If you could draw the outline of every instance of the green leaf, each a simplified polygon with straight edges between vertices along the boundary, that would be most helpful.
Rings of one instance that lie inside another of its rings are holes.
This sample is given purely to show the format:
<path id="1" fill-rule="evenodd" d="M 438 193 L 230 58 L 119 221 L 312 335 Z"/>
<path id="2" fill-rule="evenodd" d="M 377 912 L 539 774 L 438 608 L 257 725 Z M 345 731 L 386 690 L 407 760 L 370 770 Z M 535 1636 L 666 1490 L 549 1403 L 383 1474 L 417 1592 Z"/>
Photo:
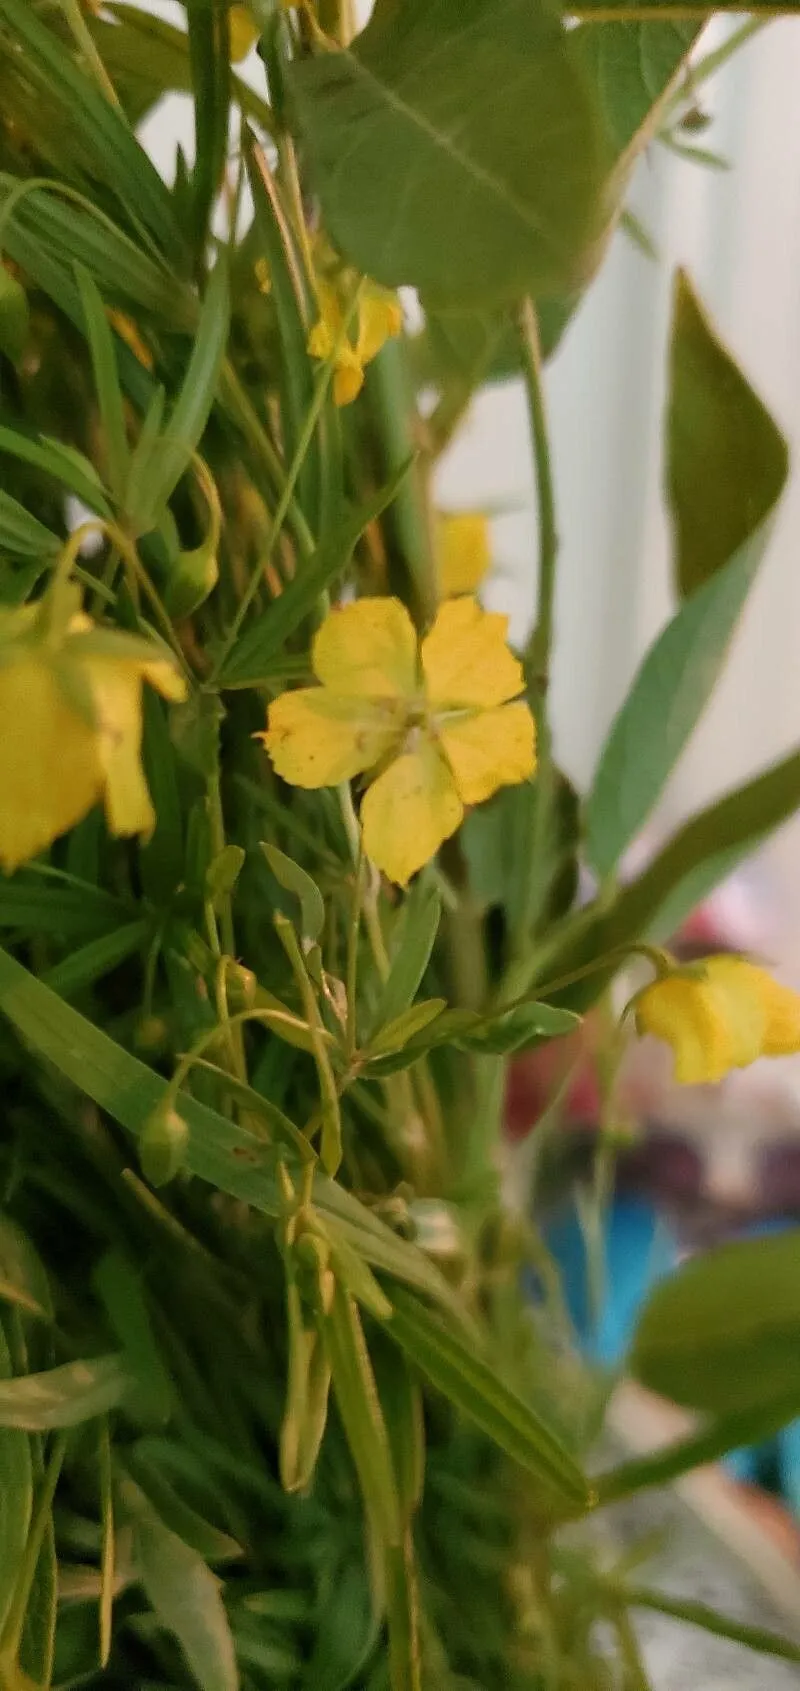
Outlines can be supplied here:
<path id="1" fill-rule="evenodd" d="M 401 1051 L 414 1038 L 438 1018 L 446 1008 L 446 999 L 434 998 L 416 1003 L 382 1026 L 370 1041 L 368 1051 L 369 1057 L 378 1058 Z"/>
<path id="2" fill-rule="evenodd" d="M 53 1320 L 53 1307 L 48 1276 L 41 1259 L 27 1235 L 12 1217 L 0 1212 L 0 1299 L 14 1305 L 23 1313 L 48 1322 Z"/>
<path id="3" fill-rule="evenodd" d="M 138 1275 L 120 1250 L 112 1250 L 101 1259 L 93 1272 L 93 1284 L 105 1310 L 114 1339 L 122 1346 L 125 1359 L 136 1382 L 135 1407 L 137 1417 L 155 1423 L 165 1422 L 169 1417 L 173 1402 L 173 1387 L 153 1335 L 147 1303 Z"/>
<path id="4" fill-rule="evenodd" d="M 800 1326 L 800 1229 L 781 1234 L 725 1244 L 687 1262 L 652 1292 L 637 1325 L 629 1364 L 632 1371 L 646 1386 L 690 1408 L 711 1412 L 731 1412 L 794 1393 L 800 1410 L 800 1350 L 796 1341 Z"/>
<path id="5" fill-rule="evenodd" d="M 722 1614 L 709 1605 L 687 1598 L 674 1598 L 649 1588 L 628 1586 L 620 1594 L 628 1607 L 641 1608 L 675 1619 L 683 1624 L 699 1628 L 715 1636 L 730 1640 L 754 1652 L 795 1663 L 800 1663 L 800 1644 L 766 1629 L 754 1626 Z"/>
<path id="6" fill-rule="evenodd" d="M 76 144 L 96 175 L 110 187 L 126 210 L 134 226 L 139 217 L 173 259 L 184 260 L 184 245 L 174 219 L 170 195 L 153 164 L 138 143 L 123 116 L 76 63 L 56 34 L 45 26 L 26 0 L 0 0 L 0 40 L 5 71 L 11 71 L 18 54 L 27 80 L 54 121 L 62 125 L 62 141 L 68 156 Z M 4 91 L 9 117 L 12 113 L 13 77 Z"/>
<path id="7" fill-rule="evenodd" d="M 33 1486 L 30 1442 L 26 1432 L 19 1430 L 5 1429 L 0 1432 L 0 1634 L 4 1626 L 16 1587 L 22 1556 L 27 1539 L 32 1514 Z M 0 1322 L 0 1386 L 11 1378 L 11 1362 L 3 1328 Z"/>
<path id="8" fill-rule="evenodd" d="M 206 872 L 206 891 L 208 896 L 216 906 L 218 901 L 227 897 L 233 892 L 246 859 L 246 854 L 243 848 L 232 843 L 227 843 L 211 861 Z"/>
<path id="9" fill-rule="evenodd" d="M 471 307 L 512 301 L 525 292 L 567 290 L 582 277 L 596 229 L 604 161 L 598 113 L 573 44 L 554 12 L 533 0 L 462 0 L 457 9 L 444 0 L 406 0 L 401 12 L 395 0 L 380 0 L 369 24 L 347 52 L 327 52 L 291 67 L 290 91 L 326 223 L 338 246 L 357 267 L 387 285 L 411 284 L 434 305 Z"/>
<path id="10" fill-rule="evenodd" d="M 388 1439 L 359 1315 L 352 1297 L 337 1281 L 330 1309 L 320 1320 L 320 1329 L 328 1352 L 337 1404 L 361 1487 L 364 1505 L 386 1545 L 398 1545 L 402 1538 L 399 1504 Z"/>
<path id="11" fill-rule="evenodd" d="M 575 32 L 577 52 L 597 92 L 612 145 L 617 186 L 624 184 L 632 160 L 639 155 L 658 127 L 664 103 L 671 95 L 679 71 L 703 26 L 702 20 L 659 17 L 656 5 L 646 21 L 605 21 L 597 24 L 586 18 Z"/>
<path id="12" fill-rule="evenodd" d="M 193 1676 L 201 1691 L 238 1691 L 239 1682 L 234 1647 L 219 1584 L 200 1555 L 166 1527 L 139 1488 L 126 1479 L 120 1485 L 122 1499 L 133 1524 L 135 1553 L 146 1595 L 161 1625 L 176 1638 Z"/>
<path id="13" fill-rule="evenodd" d="M 77 888 L 65 880 L 28 876 L 23 872 L 0 882 L 0 930 L 78 940 L 116 930 L 129 914 L 125 906 L 101 889 L 87 885 Z"/>
<path id="14" fill-rule="evenodd" d="M 437 888 L 420 880 L 415 885 L 405 901 L 399 924 L 399 939 L 392 959 L 390 971 L 382 992 L 375 1015 L 375 1028 L 383 1028 L 406 1010 L 412 1003 L 424 977 L 437 935 L 441 916 L 441 899 Z"/>
<path id="15" fill-rule="evenodd" d="M 151 922 L 142 918 L 125 925 L 114 931 L 91 941 L 85 946 L 71 953 L 42 977 L 51 988 L 65 998 L 76 995 L 95 983 L 142 949 L 151 931 Z"/>
<path id="16" fill-rule="evenodd" d="M 716 334 L 684 271 L 677 271 L 675 281 L 671 335 L 667 429 L 667 488 L 674 523 L 676 580 L 681 595 L 689 595 L 718 571 L 765 518 L 777 501 L 789 470 L 787 444 L 768 412 Z"/>
<path id="17" fill-rule="evenodd" d="M 722 668 L 742 610 L 762 558 L 769 532 L 768 523 L 756 531 L 721 569 L 687 599 L 647 653 L 604 746 L 588 800 L 586 818 L 586 850 L 592 866 L 601 878 L 611 873 L 651 812 L 709 699 Z"/>
<path id="18" fill-rule="evenodd" d="M 555 1434 L 528 1405 L 505 1385 L 498 1375 L 496 1364 L 471 1346 L 412 1295 L 402 1290 L 391 1293 L 394 1313 L 385 1329 L 436 1389 L 537 1480 L 545 1492 L 563 1505 L 588 1507 L 589 1487 L 579 1467 Z"/>
<path id="19" fill-rule="evenodd" d="M 152 106 L 161 101 L 167 89 L 191 94 L 192 84 L 186 32 L 163 20 L 117 0 L 103 7 L 103 17 L 90 16 L 87 21 L 100 49 L 101 56 L 132 122 L 138 122 Z M 243 112 L 270 131 L 270 111 L 266 102 L 237 75 L 232 75 L 232 91 Z"/>
<path id="20" fill-rule="evenodd" d="M 503 1055 L 524 1049 L 545 1040 L 559 1037 L 572 1031 L 577 1024 L 577 1019 L 571 1012 L 532 1000 L 494 1017 L 479 1018 L 474 1026 L 455 1033 L 453 1043 L 466 1050 Z"/>
<path id="21" fill-rule="evenodd" d="M 285 658 L 284 644 L 319 603 L 321 597 L 347 568 L 358 541 L 366 528 L 382 514 L 394 499 L 410 468 L 411 460 L 402 464 L 382 488 L 347 518 L 336 531 L 317 548 L 310 563 L 300 569 L 271 606 L 250 626 L 239 640 L 220 676 L 220 686 L 239 688 L 253 686 L 269 676 L 270 668 L 276 659 Z"/>
<path id="22" fill-rule="evenodd" d="M 213 405 L 228 344 L 231 304 L 226 260 L 221 254 L 217 261 L 205 294 L 187 370 L 176 402 L 156 452 L 152 454 L 149 476 L 139 489 L 136 509 L 128 512 L 142 533 L 153 527 L 199 445 Z"/>
<path id="23" fill-rule="evenodd" d="M 272 872 L 281 887 L 296 896 L 300 903 L 302 936 L 305 941 L 315 942 L 320 939 L 325 925 L 325 907 L 321 893 L 312 877 L 299 865 L 276 847 L 268 843 L 260 842 L 262 850 Z"/>
<path id="24" fill-rule="evenodd" d="M 13 497 L 0 488 L 0 550 L 10 553 L 16 557 L 51 558 L 60 550 L 62 542 L 55 534 L 36 519 Z"/>
<path id="25" fill-rule="evenodd" d="M 130 1370 L 119 1355 L 106 1355 L 90 1359 L 68 1363 L 44 1372 L 0 1381 L 0 1427 L 35 1432 L 76 1426 L 120 1404 L 130 1392 L 133 1380 Z"/>
<path id="26" fill-rule="evenodd" d="M 63 1076 L 133 1134 L 140 1134 L 156 1108 L 163 1103 L 168 1088 L 165 1081 L 51 991 L 5 951 L 0 948 L 0 1008 L 33 1052 L 53 1065 Z M 178 1096 L 180 1110 L 190 1129 L 186 1164 L 191 1173 L 275 1218 L 282 1212 L 274 1175 L 274 1148 L 181 1091 Z M 451 1311 L 454 1319 L 465 1321 L 460 1300 L 420 1250 L 401 1239 L 340 1185 L 316 1172 L 313 1199 L 322 1213 L 335 1215 L 347 1239 L 373 1267 L 413 1286 Z"/>
<path id="27" fill-rule="evenodd" d="M 28 1599 L 19 1652 L 19 1661 L 22 1672 L 28 1674 L 35 1686 L 49 1686 L 51 1680 L 57 1619 L 58 1585 L 58 1571 L 53 1520 L 51 1510 L 48 1517 Z"/>
<path id="28" fill-rule="evenodd" d="M 109 485 L 117 498 L 121 497 L 125 484 L 129 457 L 125 423 L 123 398 L 116 361 L 113 336 L 100 292 L 88 272 L 79 265 L 77 269 L 77 280 L 83 309 L 102 426 L 102 439 Z"/>
<path id="29" fill-rule="evenodd" d="M 236 1560 L 242 1556 L 242 1548 L 231 1536 L 208 1521 L 183 1499 L 153 1460 L 148 1457 L 147 1441 L 140 1441 L 125 1452 L 125 1467 L 153 1507 L 164 1524 L 207 1563 L 214 1564 Z"/>
<path id="30" fill-rule="evenodd" d="M 99 476 L 90 461 L 76 449 L 37 433 L 23 433 L 18 424 L 13 428 L 0 424 L 0 451 L 32 466 L 58 481 L 92 510 L 102 515 L 110 516 L 110 510 Z"/>
<path id="31" fill-rule="evenodd" d="M 194 98 L 195 128 L 195 159 L 192 177 L 192 208 L 195 243 L 201 252 L 207 239 L 210 215 L 221 182 L 227 155 L 230 87 L 230 48 L 227 9 L 219 0 L 210 0 L 209 4 L 189 6 L 187 14 L 192 93 Z"/>
<path id="32" fill-rule="evenodd" d="M 789 1397 L 757 1403 L 754 1408 L 726 1412 L 702 1426 L 699 1432 L 673 1441 L 649 1454 L 626 1461 L 596 1477 L 596 1490 L 599 1506 L 634 1495 L 643 1490 L 665 1486 L 694 1469 L 717 1462 L 729 1452 L 762 1444 L 771 1439 L 796 1416 L 797 1399 L 795 1391 Z"/>

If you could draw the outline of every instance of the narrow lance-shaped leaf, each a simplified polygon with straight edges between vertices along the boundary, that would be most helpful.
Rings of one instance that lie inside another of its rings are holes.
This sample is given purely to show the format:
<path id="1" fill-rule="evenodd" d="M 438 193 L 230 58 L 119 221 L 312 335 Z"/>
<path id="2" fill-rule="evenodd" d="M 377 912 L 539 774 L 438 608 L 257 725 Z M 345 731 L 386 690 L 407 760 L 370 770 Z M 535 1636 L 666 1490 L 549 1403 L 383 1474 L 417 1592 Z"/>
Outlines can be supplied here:
<path id="1" fill-rule="evenodd" d="M 729 428 L 730 453 L 722 439 L 708 446 L 703 484 L 688 478 L 688 440 L 679 448 L 681 515 L 678 533 L 679 549 L 689 521 L 708 533 L 720 522 L 725 545 L 734 544 L 734 552 L 723 554 L 717 539 L 711 554 L 713 574 L 708 572 L 651 647 L 614 722 L 600 758 L 587 806 L 587 853 L 599 876 L 609 875 L 648 817 L 709 699 L 725 660 L 728 647 L 763 555 L 770 530 L 770 516 L 786 478 L 788 459 L 784 439 L 753 394 L 743 400 L 744 379 L 717 343 L 682 279 L 678 287 L 678 336 L 690 335 L 692 367 L 691 388 L 696 406 L 701 378 L 705 386 L 707 412 L 719 432 Z M 734 520 L 720 515 L 729 497 L 731 465 L 737 458 L 744 414 L 757 466 L 751 499 L 740 504 Z M 680 392 L 687 391 L 689 351 L 683 350 L 678 361 Z M 698 575 L 693 541 L 690 581 Z M 676 464 L 673 456 L 672 481 L 676 486 Z M 737 404 L 729 404 L 735 389 Z"/>
<path id="2" fill-rule="evenodd" d="M 667 426 L 667 487 L 675 535 L 675 574 L 680 595 L 688 595 L 720 569 L 772 509 L 786 480 L 788 457 L 787 444 L 764 406 L 725 347 L 721 344 L 684 271 L 676 273 L 671 337 Z"/>
<path id="3" fill-rule="evenodd" d="M 412 284 L 435 305 L 472 306 L 510 301 L 525 292 L 566 288 L 581 278 L 596 231 L 604 162 L 601 127 L 588 81 L 562 21 L 539 0 L 464 0 L 456 7 L 447 0 L 379 0 L 369 25 L 346 52 L 324 53 L 293 67 L 289 87 L 327 225 L 340 248 L 359 268 L 389 286 Z"/>

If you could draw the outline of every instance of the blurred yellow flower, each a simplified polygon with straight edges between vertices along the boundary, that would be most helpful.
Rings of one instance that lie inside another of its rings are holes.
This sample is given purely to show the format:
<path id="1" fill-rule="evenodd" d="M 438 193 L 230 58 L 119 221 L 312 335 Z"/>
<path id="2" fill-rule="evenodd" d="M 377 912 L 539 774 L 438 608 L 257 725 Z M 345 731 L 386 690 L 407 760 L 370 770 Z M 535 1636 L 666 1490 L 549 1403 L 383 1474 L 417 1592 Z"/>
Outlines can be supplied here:
<path id="1" fill-rule="evenodd" d="M 800 1051 L 800 994 L 776 982 L 768 972 L 740 957 L 722 955 L 711 957 L 698 966 L 702 973 L 677 971 L 653 982 L 637 999 L 635 1009 L 637 1032 L 651 1034 L 671 1045 L 675 1056 L 675 1078 L 681 1085 L 718 1082 L 733 1068 L 746 1066 L 760 1057 Z"/>
<path id="2" fill-rule="evenodd" d="M 363 384 L 365 365 L 374 358 L 388 339 L 398 336 L 402 327 L 402 310 L 394 295 L 367 280 L 362 283 L 357 311 L 358 332 L 355 344 L 346 336 L 340 339 L 344 314 L 336 290 L 329 282 L 320 279 L 316 285 L 320 316 L 309 337 L 307 349 L 312 356 L 319 359 L 330 359 L 339 339 L 332 387 L 337 406 L 347 405 L 356 398 Z"/>
<path id="3" fill-rule="evenodd" d="M 229 37 L 231 62 L 237 64 L 245 59 L 260 35 L 259 27 L 247 6 L 237 3 L 229 8 Z"/>
<path id="4" fill-rule="evenodd" d="M 439 513 L 436 523 L 436 544 L 441 592 L 446 597 L 475 592 L 489 569 L 491 561 L 489 526 L 484 513 L 475 511 L 455 514 Z"/>
<path id="5" fill-rule="evenodd" d="M 535 726 L 528 704 L 517 697 L 525 687 L 522 667 L 507 645 L 507 617 L 484 611 L 473 598 L 453 599 L 442 606 L 429 633 L 420 642 L 406 608 L 395 598 L 365 598 L 332 611 L 318 630 L 312 646 L 312 667 L 321 685 L 280 695 L 269 707 L 267 730 L 262 737 L 277 773 L 290 783 L 309 788 L 330 786 L 366 773 L 371 779 L 361 810 L 364 850 L 389 879 L 403 886 L 461 823 L 465 806 L 481 803 L 502 786 L 527 780 L 535 769 Z"/>
<path id="6" fill-rule="evenodd" d="M 118 632 L 99 629 L 83 614 L 74 615 L 57 643 L 43 637 L 38 624 L 38 606 L 28 606 L 3 616 L 0 635 L 0 863 L 8 873 L 49 845 L 57 836 L 77 823 L 100 798 L 104 800 L 109 830 L 117 835 L 151 832 L 155 818 L 140 759 L 142 724 L 141 685 L 145 679 L 168 699 L 183 699 L 186 687 L 169 660 L 148 642 Z"/>

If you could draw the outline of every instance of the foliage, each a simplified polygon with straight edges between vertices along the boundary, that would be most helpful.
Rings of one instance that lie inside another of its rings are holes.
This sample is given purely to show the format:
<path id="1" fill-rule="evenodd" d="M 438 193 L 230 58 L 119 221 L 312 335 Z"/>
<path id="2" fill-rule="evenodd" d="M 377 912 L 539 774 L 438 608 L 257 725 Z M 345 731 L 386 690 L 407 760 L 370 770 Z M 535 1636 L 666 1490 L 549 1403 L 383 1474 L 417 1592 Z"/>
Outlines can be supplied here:
<path id="1" fill-rule="evenodd" d="M 711 693 L 761 558 L 788 467 L 781 435 L 681 276 L 668 352 L 667 473 L 680 601 L 614 723 L 588 795 L 576 795 L 555 766 L 548 712 L 556 533 L 541 374 L 620 223 L 635 159 L 656 139 L 678 144 L 698 86 L 726 55 L 695 48 L 709 7 L 579 10 L 570 29 L 547 0 L 381 0 L 359 35 L 347 1 L 191 0 L 178 27 L 121 0 L 0 0 L 0 700 L 3 704 L 0 949 L 0 1687 L 338 1691 L 532 1691 L 645 1683 L 627 1610 L 646 1605 L 790 1658 L 794 1646 L 602 1572 L 583 1519 L 600 1504 L 662 1480 L 797 1411 L 795 1245 L 769 1240 L 684 1272 L 645 1312 L 630 1363 L 642 1378 L 712 1418 L 682 1447 L 593 1476 L 602 1386 L 576 1363 L 555 1295 L 529 1309 L 520 1292 L 521 1265 L 546 1261 L 536 1229 L 504 1213 L 495 1170 L 506 1068 L 513 1055 L 570 1031 L 637 945 L 668 933 L 678 916 L 800 800 L 797 755 L 689 822 L 636 881 L 619 890 L 615 876 Z M 518 663 L 497 621 L 442 593 L 438 572 L 475 587 L 486 537 L 475 515 L 448 530 L 432 504 L 434 465 L 477 388 L 516 373 L 527 382 L 540 514 L 537 627 Z M 137 126 L 168 89 L 193 96 L 196 150 L 167 186 L 137 140 Z M 324 695 L 342 767 L 275 755 L 277 729 Z M 366 857 L 358 812 L 365 772 L 392 797 L 374 853 L 403 890 Z M 420 294 L 423 327 L 400 333 L 399 285 Z M 381 643 L 387 614 L 404 646 L 402 686 Z M 588 908 L 575 907 L 580 854 L 601 882 Z M 445 771 L 450 810 L 430 822 Z M 335 622 L 341 597 L 365 609 Z"/>

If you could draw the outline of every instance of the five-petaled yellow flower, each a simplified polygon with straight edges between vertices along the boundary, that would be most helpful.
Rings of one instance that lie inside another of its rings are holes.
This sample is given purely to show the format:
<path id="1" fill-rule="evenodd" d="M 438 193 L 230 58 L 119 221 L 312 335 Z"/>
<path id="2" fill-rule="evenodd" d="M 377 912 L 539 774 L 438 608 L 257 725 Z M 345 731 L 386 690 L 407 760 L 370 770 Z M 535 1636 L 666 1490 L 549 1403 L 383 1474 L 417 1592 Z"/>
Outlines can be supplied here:
<path id="1" fill-rule="evenodd" d="M 677 971 L 653 982 L 638 997 L 634 1011 L 638 1033 L 650 1033 L 672 1046 L 675 1057 L 675 1079 L 682 1084 L 718 1083 L 731 1069 L 746 1066 L 760 1057 L 800 1052 L 800 994 L 776 982 L 765 970 L 739 956 L 721 955 L 704 960 L 699 972 Z"/>
<path id="2" fill-rule="evenodd" d="M 308 352 L 318 359 L 330 359 L 336 347 L 333 389 L 335 402 L 340 407 L 351 403 L 360 392 L 364 379 L 364 368 L 377 354 L 388 339 L 398 336 L 402 327 L 402 310 L 394 295 L 366 279 L 362 283 L 357 310 L 357 337 L 354 345 L 348 334 L 341 338 L 343 314 L 338 294 L 329 282 L 321 280 L 316 284 L 320 316 L 308 339 Z"/>
<path id="3" fill-rule="evenodd" d="M 289 783 L 309 788 L 334 785 L 366 773 L 372 778 L 360 808 L 365 852 L 391 880 L 403 886 L 461 824 L 465 807 L 487 800 L 499 787 L 528 779 L 535 769 L 535 727 L 528 704 L 518 698 L 524 687 L 523 668 L 506 643 L 507 617 L 484 611 L 473 598 L 458 598 L 443 604 L 429 633 L 419 642 L 407 610 L 396 598 L 364 598 L 332 611 L 315 634 L 311 663 L 321 686 L 281 694 L 269 707 L 267 732 L 262 737 L 277 772 Z"/>
<path id="4" fill-rule="evenodd" d="M 156 820 L 140 760 L 142 725 L 141 682 L 147 681 L 170 700 L 183 699 L 185 685 L 169 660 L 153 644 L 115 631 L 100 630 L 82 612 L 73 616 L 57 642 L 42 636 L 37 605 L 3 614 L 0 624 L 0 863 L 8 873 L 49 845 L 57 836 L 77 823 L 102 797 L 110 831 L 117 836 L 150 832 Z"/>

